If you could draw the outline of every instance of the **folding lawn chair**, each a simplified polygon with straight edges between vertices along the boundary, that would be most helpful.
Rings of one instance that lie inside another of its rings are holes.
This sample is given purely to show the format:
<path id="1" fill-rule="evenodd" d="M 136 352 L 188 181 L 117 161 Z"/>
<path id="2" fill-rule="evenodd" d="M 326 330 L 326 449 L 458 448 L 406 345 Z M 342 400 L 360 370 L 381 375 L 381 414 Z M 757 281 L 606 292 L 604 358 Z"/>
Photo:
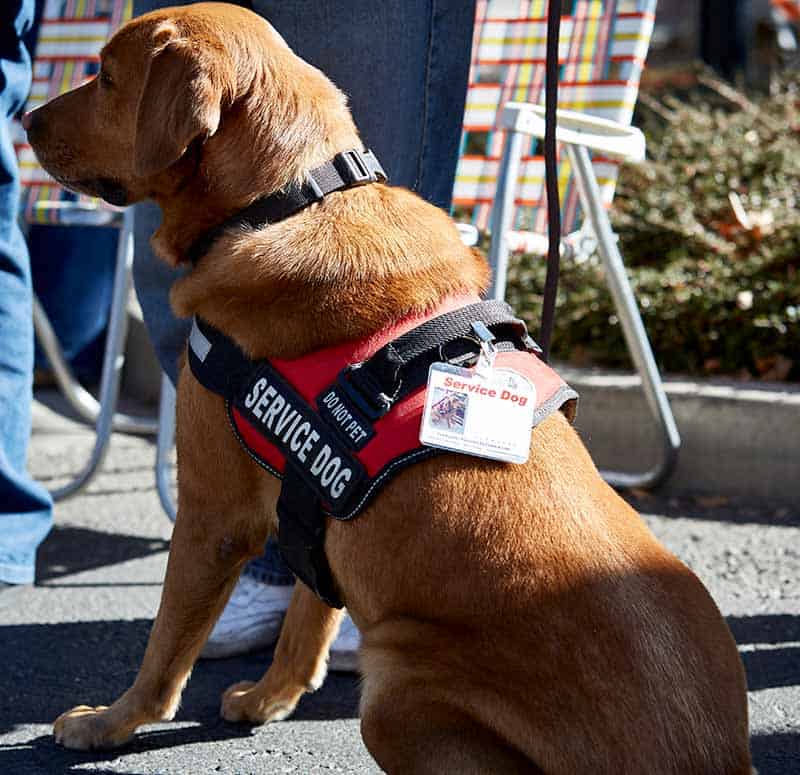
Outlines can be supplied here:
<path id="1" fill-rule="evenodd" d="M 127 327 L 127 303 L 130 289 L 133 248 L 132 210 L 121 211 L 93 198 L 75 195 L 58 185 L 39 165 L 20 125 L 16 123 L 14 129 L 23 189 L 21 212 L 24 229 L 31 224 L 46 224 L 117 227 L 120 231 L 116 260 L 111 309 L 105 347 L 100 389 L 98 401 L 82 387 L 71 372 L 52 327 L 39 301 L 34 298 L 34 326 L 39 341 L 49 360 L 59 387 L 76 413 L 96 427 L 95 443 L 89 461 L 77 477 L 51 494 L 57 499 L 76 493 L 87 484 L 102 463 L 112 430 L 155 435 L 157 429 L 155 421 L 116 412 L 120 376 L 124 360 L 123 352 Z M 116 28 L 131 16 L 133 0 L 46 0 L 34 59 L 32 91 L 25 109 L 32 110 L 63 92 L 78 86 L 96 74 L 99 62 L 99 51 Z"/>
<path id="2" fill-rule="evenodd" d="M 564 3 L 559 48 L 560 67 L 558 141 L 567 153 L 559 164 L 563 235 L 562 256 L 571 257 L 599 252 L 631 357 L 641 377 L 649 409 L 662 430 L 663 448 L 660 462 L 644 473 L 603 472 L 608 482 L 621 487 L 653 487 L 670 475 L 681 441 L 606 211 L 612 201 L 620 160 L 644 160 L 645 142 L 642 133 L 630 125 L 655 16 L 656 0 L 573 0 Z M 544 96 L 547 0 L 478 0 L 461 158 L 456 177 L 454 205 L 460 213 L 468 213 L 477 229 L 491 231 L 490 261 L 493 271 L 492 298 L 504 298 L 509 253 L 515 251 L 546 255 L 548 242 L 543 159 L 537 152 L 544 133 Z"/>

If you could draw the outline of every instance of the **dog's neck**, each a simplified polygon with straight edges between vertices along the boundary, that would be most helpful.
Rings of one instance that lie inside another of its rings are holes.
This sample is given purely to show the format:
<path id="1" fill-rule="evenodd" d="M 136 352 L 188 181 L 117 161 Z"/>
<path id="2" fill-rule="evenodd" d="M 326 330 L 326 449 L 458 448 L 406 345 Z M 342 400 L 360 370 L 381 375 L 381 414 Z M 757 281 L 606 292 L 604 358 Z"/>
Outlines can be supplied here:
<path id="1" fill-rule="evenodd" d="M 227 231 L 189 274 L 175 283 L 170 299 L 178 316 L 199 315 L 235 340 L 250 357 L 295 357 L 338 342 L 366 337 L 406 315 L 435 309 L 444 297 L 481 292 L 489 280 L 485 260 L 464 246 L 453 223 L 445 213 L 404 190 L 374 184 L 335 193 L 284 220 L 255 231 Z M 153 196 L 162 207 L 163 221 L 153 240 L 154 249 L 169 263 L 180 263 L 198 238 L 258 198 L 279 191 L 292 181 L 304 180 L 307 172 L 350 148 L 362 147 L 342 94 L 329 81 L 289 52 L 287 60 L 267 74 L 256 74 L 225 113 L 220 130 L 203 144 L 198 160 L 182 159 L 180 173 L 165 175 L 165 188 Z"/>
<path id="2" fill-rule="evenodd" d="M 153 245 L 159 255 L 171 265 L 184 263 L 188 249 L 198 238 L 256 200 L 284 189 L 293 182 L 305 180 L 309 171 L 330 160 L 337 154 L 362 145 L 343 95 L 322 74 L 286 50 L 270 51 L 270 56 L 251 56 L 248 61 L 259 63 L 253 67 L 241 68 L 248 76 L 241 75 L 233 103 L 225 108 L 219 129 L 210 138 L 188 149 L 183 158 L 155 180 L 151 196 L 162 209 L 163 223 L 154 236 Z"/>
<path id="3" fill-rule="evenodd" d="M 221 225 L 255 201 L 275 194 L 293 180 L 305 180 L 308 171 L 327 161 L 339 151 L 328 152 L 328 142 L 314 154 L 310 154 L 301 171 L 278 169 L 269 161 L 273 154 L 267 149 L 260 153 L 247 154 L 252 158 L 231 161 L 227 168 L 219 155 L 211 155 L 205 149 L 201 152 L 204 158 L 199 161 L 193 158 L 192 149 L 171 171 L 168 185 L 153 192 L 153 198 L 159 205 L 162 212 L 162 222 L 152 239 L 155 252 L 170 265 L 177 266 L 188 262 L 191 249 L 200 238 Z M 358 146 L 360 142 L 354 133 L 349 145 L 344 141 L 339 143 L 346 150 Z"/>
<path id="4" fill-rule="evenodd" d="M 194 270 L 174 284 L 171 296 L 173 307 L 179 316 L 198 315 L 234 339 L 250 357 L 293 358 L 338 342 L 366 337 L 406 315 L 434 309 L 445 297 L 467 293 L 480 293 L 489 281 L 486 260 L 464 246 L 449 216 L 408 191 L 374 184 L 333 194 L 285 220 L 256 231 L 222 236 Z"/>

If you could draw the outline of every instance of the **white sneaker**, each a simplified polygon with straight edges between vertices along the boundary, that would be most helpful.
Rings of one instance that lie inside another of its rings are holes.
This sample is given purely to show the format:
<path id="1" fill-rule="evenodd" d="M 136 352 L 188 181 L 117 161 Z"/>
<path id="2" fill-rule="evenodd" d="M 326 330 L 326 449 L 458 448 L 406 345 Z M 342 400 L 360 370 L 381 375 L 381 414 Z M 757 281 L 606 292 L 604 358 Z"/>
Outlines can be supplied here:
<path id="1" fill-rule="evenodd" d="M 358 672 L 358 652 L 361 641 L 360 632 L 347 612 L 342 620 L 338 635 L 331 646 L 328 665 L 328 670 L 343 672 Z"/>
<path id="2" fill-rule="evenodd" d="M 200 654 L 200 658 L 215 659 L 242 654 L 271 645 L 277 640 L 285 613 L 293 592 L 294 585 L 271 585 L 263 583 L 243 574 L 239 579 L 229 600 Z"/>

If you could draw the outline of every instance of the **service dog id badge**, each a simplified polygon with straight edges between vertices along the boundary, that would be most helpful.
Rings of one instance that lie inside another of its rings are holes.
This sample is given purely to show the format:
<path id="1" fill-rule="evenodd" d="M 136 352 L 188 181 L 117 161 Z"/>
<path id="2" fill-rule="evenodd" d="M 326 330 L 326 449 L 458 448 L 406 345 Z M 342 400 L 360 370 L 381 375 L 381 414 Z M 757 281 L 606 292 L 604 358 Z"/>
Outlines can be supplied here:
<path id="1" fill-rule="evenodd" d="M 426 397 L 419 439 L 424 445 L 506 462 L 523 463 L 528 459 L 533 421 L 537 398 L 535 386 L 527 379 L 514 370 L 495 367 L 482 357 L 475 369 L 466 369 L 443 363 L 432 363 L 429 372 Z"/>

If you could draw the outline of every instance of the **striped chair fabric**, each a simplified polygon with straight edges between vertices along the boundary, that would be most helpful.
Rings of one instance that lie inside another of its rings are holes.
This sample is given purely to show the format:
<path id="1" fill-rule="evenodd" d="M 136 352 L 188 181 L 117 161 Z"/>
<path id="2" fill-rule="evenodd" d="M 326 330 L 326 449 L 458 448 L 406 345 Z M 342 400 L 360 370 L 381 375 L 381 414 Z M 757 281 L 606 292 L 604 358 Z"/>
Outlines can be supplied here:
<path id="1" fill-rule="evenodd" d="M 506 135 L 498 129 L 498 119 L 506 101 L 521 101 L 544 104 L 547 0 L 478 0 L 470 77 L 461 150 L 454 192 L 454 208 L 458 220 L 470 220 L 482 231 L 486 231 L 495 194 L 499 163 Z M 656 0 L 567 0 L 564 4 L 559 45 L 560 74 L 559 107 L 630 124 L 655 17 Z M 545 167 L 536 141 L 523 158 L 516 197 L 517 211 L 514 228 L 519 232 L 545 233 L 547 221 L 543 187 Z M 569 234 L 577 228 L 579 215 L 578 194 L 571 180 L 567 158 L 560 161 L 559 173 L 564 234 Z M 597 156 L 593 160 L 604 201 L 610 206 L 618 173 L 618 162 Z M 519 248 L 526 246 L 523 233 L 511 241 Z"/>
<path id="2" fill-rule="evenodd" d="M 80 85 L 95 75 L 99 65 L 99 52 L 112 33 L 132 15 L 132 0 L 45 0 L 45 4 L 33 66 L 33 83 L 27 106 L 28 110 L 34 109 L 62 93 Z M 80 201 L 104 209 L 113 209 L 102 201 L 70 192 L 58 185 L 39 165 L 20 125 L 14 121 L 15 142 L 20 168 L 23 194 L 21 207 L 27 222 L 56 223 L 61 221 L 62 211 L 49 203 Z"/>

